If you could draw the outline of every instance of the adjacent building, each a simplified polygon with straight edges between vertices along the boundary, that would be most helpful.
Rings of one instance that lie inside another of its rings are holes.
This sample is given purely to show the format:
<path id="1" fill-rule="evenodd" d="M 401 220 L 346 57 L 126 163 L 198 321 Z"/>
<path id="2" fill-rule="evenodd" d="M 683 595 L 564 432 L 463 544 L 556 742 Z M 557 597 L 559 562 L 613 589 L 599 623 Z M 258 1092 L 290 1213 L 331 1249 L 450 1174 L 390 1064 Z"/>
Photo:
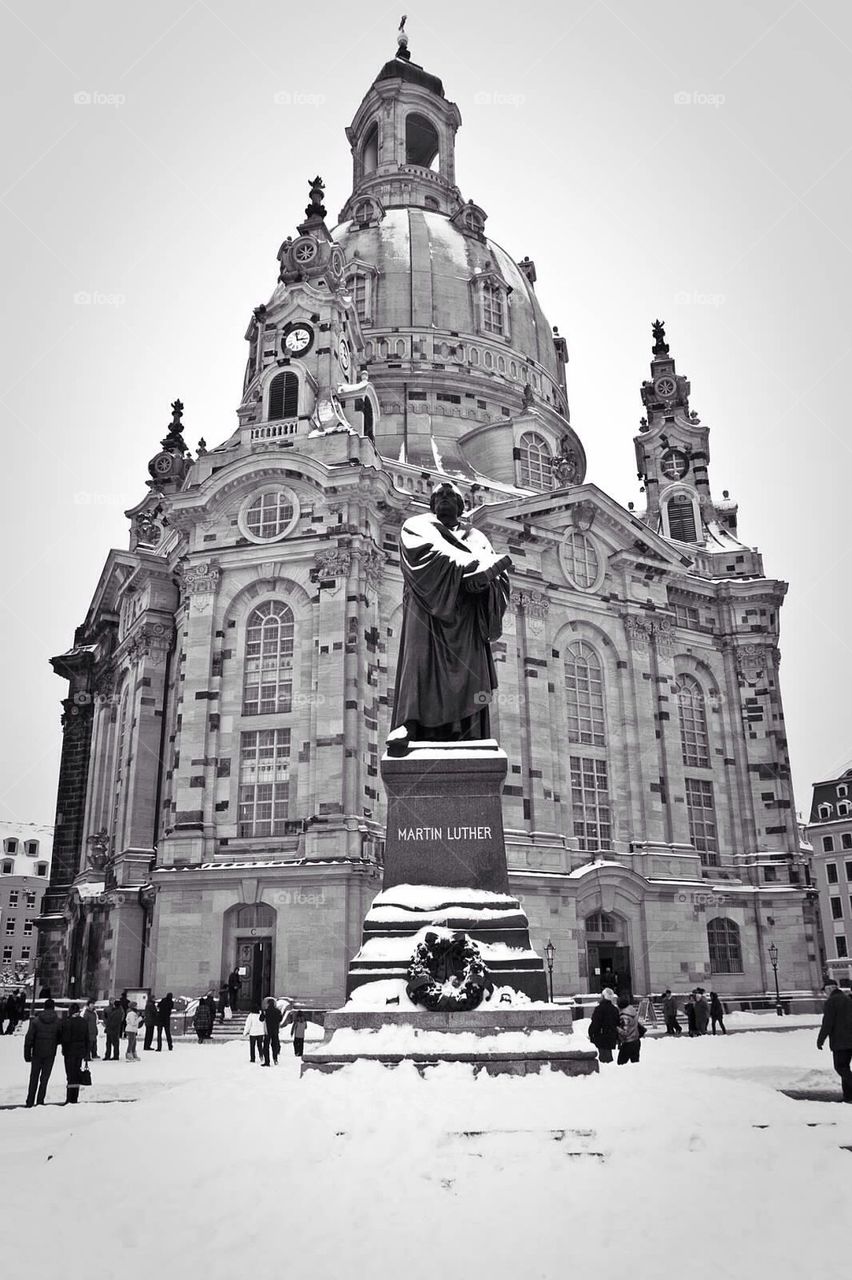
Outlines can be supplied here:
<path id="1" fill-rule="evenodd" d="M 769 944 L 778 945 L 785 989 L 812 989 L 818 977 L 813 896 L 804 881 L 780 690 L 779 624 L 787 584 L 765 575 L 760 552 L 739 536 L 737 503 L 711 486 L 709 429 L 692 406 L 690 381 L 677 368 L 662 322 L 654 322 L 638 430 L 624 429 L 641 478 L 641 506 L 624 508 L 606 492 L 606 476 L 587 478 L 584 447 L 569 414 L 566 341 L 545 317 L 536 293 L 537 266 L 529 256 L 514 258 L 486 234 L 486 210 L 461 193 L 454 157 L 460 110 L 403 46 L 375 77 L 347 130 L 354 180 L 336 226 L 329 228 L 321 179 L 313 180 L 304 218 L 281 243 L 271 295 L 248 318 L 246 369 L 235 429 L 227 440 L 190 449 L 180 400 L 129 519 L 128 548 L 111 551 L 73 645 L 52 664 L 67 682 L 52 880 L 39 926 L 42 963 L 56 988 L 99 995 L 140 983 L 189 995 L 216 985 L 237 965 L 246 1001 L 272 990 L 319 1002 L 339 1002 L 367 906 L 380 887 L 385 810 L 378 765 L 389 726 L 402 601 L 397 538 L 403 520 L 426 507 L 432 485 L 450 476 L 466 494 L 469 518 L 514 559 L 512 604 L 496 654 L 500 683 L 491 722 L 511 762 L 503 801 L 510 871 L 539 948 L 553 939 L 556 993 L 589 992 L 613 983 L 640 993 L 705 984 L 731 997 L 770 989 Z"/>
<path id="2" fill-rule="evenodd" d="M 44 895 L 49 882 L 53 828 L 45 825 L 16 823 L 0 821 L 0 840 L 2 844 L 2 857 L 0 861 L 0 986 L 15 985 L 24 981 L 35 969 L 37 943 L 36 920 L 41 914 Z"/>
<path id="3" fill-rule="evenodd" d="M 839 777 L 814 784 L 808 831 L 808 835 L 812 848 L 811 858 L 813 879 L 818 895 L 825 955 L 825 971 L 845 984 L 852 985 L 852 768 L 848 768 Z"/>

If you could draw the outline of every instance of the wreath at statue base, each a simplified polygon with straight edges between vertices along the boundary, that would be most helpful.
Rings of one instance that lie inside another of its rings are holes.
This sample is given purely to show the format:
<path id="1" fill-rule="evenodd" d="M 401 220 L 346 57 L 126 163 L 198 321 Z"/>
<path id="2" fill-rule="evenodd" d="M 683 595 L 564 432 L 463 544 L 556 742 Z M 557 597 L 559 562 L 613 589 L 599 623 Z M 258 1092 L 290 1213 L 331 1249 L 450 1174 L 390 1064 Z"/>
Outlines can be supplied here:
<path id="1" fill-rule="evenodd" d="M 408 967 L 406 991 L 410 999 L 430 1011 L 474 1010 L 493 989 L 493 984 L 476 943 L 464 931 L 428 930 L 417 944 Z"/>

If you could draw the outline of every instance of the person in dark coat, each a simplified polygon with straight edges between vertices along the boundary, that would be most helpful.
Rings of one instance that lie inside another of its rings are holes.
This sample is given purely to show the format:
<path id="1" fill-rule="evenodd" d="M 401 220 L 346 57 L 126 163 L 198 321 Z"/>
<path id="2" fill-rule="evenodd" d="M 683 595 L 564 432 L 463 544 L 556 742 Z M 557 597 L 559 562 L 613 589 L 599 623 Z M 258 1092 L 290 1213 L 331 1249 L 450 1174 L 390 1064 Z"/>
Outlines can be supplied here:
<path id="1" fill-rule="evenodd" d="M 852 998 L 841 990 L 835 980 L 829 980 L 823 985 L 827 996 L 823 1008 L 823 1018 L 817 1041 L 817 1048 L 821 1050 L 827 1038 L 832 1052 L 834 1068 L 840 1078 L 844 1103 L 852 1103 Z"/>
<path id="2" fill-rule="evenodd" d="M 9 1035 L 13 1034 L 19 1021 L 21 1021 L 25 1008 L 25 1001 L 22 1001 L 20 997 L 21 993 L 16 992 L 7 996 L 6 1005 L 6 1016 L 8 1023 L 5 1034 Z"/>
<path id="3" fill-rule="evenodd" d="M 241 977 L 236 968 L 229 975 L 227 982 L 231 1010 L 236 1012 L 238 1005 L 239 997 L 241 986 Z"/>
<path id="4" fill-rule="evenodd" d="M 710 1015 L 712 1034 L 717 1035 L 717 1024 L 720 1029 L 722 1034 L 726 1034 L 726 1029 L 724 1023 L 724 1007 L 716 992 L 710 991 Z"/>
<path id="5" fill-rule="evenodd" d="M 54 1065 L 60 1033 L 60 1024 L 53 1000 L 46 999 L 43 1011 L 30 1020 L 24 1043 L 24 1058 L 31 1066 L 26 1106 L 30 1108 L 34 1105 L 43 1105 L 50 1076 Z"/>
<path id="6" fill-rule="evenodd" d="M 273 1062 L 277 1066 L 280 1049 L 280 1027 L 283 1016 L 271 996 L 266 1001 L 264 1011 L 266 1031 L 264 1046 L 264 1057 L 266 1065 L 269 1065 L 271 1051 Z"/>
<path id="7" fill-rule="evenodd" d="M 213 1029 L 214 1019 L 211 1004 L 206 996 L 199 999 L 193 1019 L 193 1025 L 197 1035 L 199 1044 L 210 1038 Z"/>
<path id="8" fill-rule="evenodd" d="M 292 1033 L 295 1056 L 301 1057 L 303 1054 L 304 1041 L 307 1023 L 306 1017 L 303 1011 L 299 1009 L 294 1016 L 292 1027 Z"/>
<path id="9" fill-rule="evenodd" d="M 127 990 L 125 989 L 121 994 L 119 1000 L 123 1013 L 123 1019 L 120 1036 L 123 1038 L 125 1034 L 126 1017 L 130 1004 Z"/>
<path id="10" fill-rule="evenodd" d="M 86 1023 L 89 1035 L 89 1057 L 93 1059 L 98 1058 L 97 1046 L 98 1032 L 98 1020 L 94 1000 L 89 999 L 82 1014 L 83 1018 Z"/>
<path id="11" fill-rule="evenodd" d="M 119 1043 L 125 1015 L 120 1000 L 116 999 L 110 1007 L 104 1013 L 104 1023 L 106 1035 L 106 1047 L 104 1061 L 119 1059 Z"/>
<path id="12" fill-rule="evenodd" d="M 709 1006 L 704 993 L 704 989 L 698 988 L 695 994 L 694 1001 L 694 1010 L 695 1034 L 698 1036 L 706 1034 L 709 1022 Z"/>
<path id="13" fill-rule="evenodd" d="M 688 1034 L 690 1038 L 694 1037 L 697 1033 L 696 1029 L 695 1006 L 696 997 L 695 992 L 691 992 L 684 1003 L 684 1009 L 687 1018 Z"/>
<path id="14" fill-rule="evenodd" d="M 144 1034 L 144 1042 L 143 1046 L 144 1050 L 152 1050 L 154 1033 L 157 1023 L 157 1008 L 152 995 L 149 992 L 143 1012 Z"/>
<path id="15" fill-rule="evenodd" d="M 76 1104 L 78 1100 L 81 1070 L 84 1062 L 88 1065 L 89 1051 L 89 1031 L 86 1023 L 80 1015 L 79 1005 L 71 1004 L 67 1016 L 61 1025 L 59 1040 L 63 1054 L 67 1081 L 66 1104 Z"/>
<path id="16" fill-rule="evenodd" d="M 663 994 L 662 999 L 662 1008 L 666 1029 L 666 1034 L 678 1036 L 682 1034 L 682 1029 L 679 1023 L 677 1013 L 677 998 L 672 994 L 671 990 L 667 988 Z"/>
<path id="17" fill-rule="evenodd" d="M 588 1032 L 588 1038 L 596 1046 L 601 1064 L 613 1062 L 613 1050 L 618 1046 L 618 1033 L 620 1017 L 614 991 L 610 988 L 605 988 L 598 1004 L 593 1011 Z"/>
<path id="18" fill-rule="evenodd" d="M 164 1031 L 169 1051 L 173 1049 L 171 1030 L 171 1020 L 174 1002 L 172 993 L 168 992 L 158 1003 L 157 1008 L 157 1051 L 162 1051 L 162 1040 Z"/>

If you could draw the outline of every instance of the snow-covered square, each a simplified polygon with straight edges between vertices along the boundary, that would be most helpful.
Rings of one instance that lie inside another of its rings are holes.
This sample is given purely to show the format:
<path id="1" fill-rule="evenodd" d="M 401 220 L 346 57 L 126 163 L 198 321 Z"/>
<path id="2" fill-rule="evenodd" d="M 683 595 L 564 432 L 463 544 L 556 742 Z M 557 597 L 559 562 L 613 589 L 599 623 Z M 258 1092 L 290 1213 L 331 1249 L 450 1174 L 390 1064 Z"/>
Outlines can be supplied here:
<path id="1" fill-rule="evenodd" d="M 606 1066 L 593 1077 L 474 1078 L 468 1067 L 444 1065 L 422 1079 L 410 1064 L 391 1070 L 370 1063 L 301 1078 L 289 1043 L 277 1069 L 251 1066 L 246 1045 L 176 1043 L 174 1053 L 142 1053 L 140 1063 L 93 1061 L 93 1084 L 77 1107 L 23 1108 L 26 1078 L 21 1035 L 0 1038 L 0 1145 L 4 1194 L 4 1274 L 24 1277 L 36 1250 L 51 1249 L 65 1280 L 179 1275 L 187 1280 L 302 1273 L 317 1280 L 431 1278 L 445 1269 L 474 1278 L 541 1280 L 586 1274 L 648 1280 L 676 1271 L 690 1277 L 790 1277 L 833 1272 L 849 1251 L 849 1189 L 852 1170 L 852 1108 L 832 1101 L 792 1100 L 781 1089 L 841 1097 L 829 1054 L 817 1052 L 813 1017 L 782 1034 L 764 1030 L 696 1040 L 646 1037 L 639 1066 Z M 730 1029 L 773 1025 L 773 1016 L 732 1015 Z M 64 1072 L 57 1062 L 47 1104 L 64 1099 Z M 585 1047 L 582 1022 L 575 1039 Z"/>

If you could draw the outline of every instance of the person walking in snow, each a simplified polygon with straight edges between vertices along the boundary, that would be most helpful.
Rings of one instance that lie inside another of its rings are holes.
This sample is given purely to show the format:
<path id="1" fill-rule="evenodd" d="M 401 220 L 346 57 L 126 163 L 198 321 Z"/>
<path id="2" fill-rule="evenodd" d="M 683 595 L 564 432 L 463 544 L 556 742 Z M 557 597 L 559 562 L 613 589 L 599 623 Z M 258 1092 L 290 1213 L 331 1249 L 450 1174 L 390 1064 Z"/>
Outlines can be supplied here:
<path id="1" fill-rule="evenodd" d="M 237 1010 L 241 985 L 241 977 L 236 967 L 230 974 L 228 978 L 227 983 L 229 994 L 230 1006 L 233 1013 Z"/>
<path id="2" fill-rule="evenodd" d="M 153 1043 L 154 1033 L 157 1023 L 157 1008 L 151 992 L 147 997 L 143 1012 L 144 1034 L 144 1040 L 143 1049 L 146 1051 L 153 1050 Z"/>
<path id="3" fill-rule="evenodd" d="M 295 1056 L 302 1057 L 303 1053 L 304 1041 L 307 1024 L 306 1016 L 302 1010 L 298 1010 L 294 1017 L 292 1025 L 292 1034 Z"/>
<path id="4" fill-rule="evenodd" d="M 164 1031 L 168 1048 L 172 1052 L 171 1020 L 174 1002 L 172 993 L 168 992 L 158 1003 L 157 1008 L 157 1051 L 162 1051 L 162 1040 Z"/>
<path id="5" fill-rule="evenodd" d="M 672 994 L 671 990 L 667 988 L 663 994 L 662 999 L 662 1010 L 666 1028 L 666 1034 L 671 1035 L 678 1036 L 682 1034 L 682 1029 L 678 1021 L 677 1010 L 677 998 Z"/>
<path id="6" fill-rule="evenodd" d="M 644 1027 L 639 1018 L 637 1010 L 628 997 L 622 997 L 618 1002 L 620 1012 L 619 1035 L 619 1046 L 617 1064 L 638 1063 L 640 1059 L 641 1038 L 644 1033 Z"/>
<path id="7" fill-rule="evenodd" d="M 836 981 L 830 979 L 825 982 L 823 989 L 827 996 L 823 1008 L 823 1017 L 817 1041 L 817 1048 L 821 1050 L 827 1038 L 832 1053 L 834 1068 L 841 1081 L 843 1102 L 852 1103 L 852 998 L 841 990 Z"/>
<path id="8" fill-rule="evenodd" d="M 266 1065 L 269 1065 L 271 1051 L 273 1062 L 277 1066 L 280 1049 L 280 1041 L 279 1032 L 283 1015 L 278 1008 L 273 997 L 266 999 L 264 1011 L 265 1029 L 264 1053 Z"/>
<path id="9" fill-rule="evenodd" d="M 98 1059 L 97 1045 L 98 1035 L 98 1020 L 94 1000 L 90 998 L 87 1002 L 82 1015 L 87 1026 L 89 1037 L 89 1057 L 92 1059 Z"/>
<path id="10" fill-rule="evenodd" d="M 124 1017 L 124 1012 L 120 1000 L 116 999 L 106 1011 L 104 1017 L 104 1022 L 106 1037 L 105 1061 L 118 1060 L 119 1056 L 119 1044 Z"/>
<path id="11" fill-rule="evenodd" d="M 712 1035 L 717 1035 L 717 1024 L 722 1034 L 726 1034 L 726 1029 L 724 1023 L 724 1007 L 717 993 L 711 990 L 710 995 L 710 1003 L 709 1010 L 711 1023 Z"/>
<path id="12" fill-rule="evenodd" d="M 26 1107 L 30 1108 L 34 1105 L 43 1105 L 49 1080 L 54 1064 L 59 1040 L 60 1022 L 52 999 L 46 999 L 42 1012 L 30 1019 L 24 1043 L 24 1059 L 31 1067 Z"/>
<path id="13" fill-rule="evenodd" d="M 253 1005 L 247 1017 L 242 1036 L 249 1038 L 250 1050 L 250 1060 L 253 1064 L 257 1061 L 264 1066 L 270 1065 L 264 1049 L 264 1044 L 266 1037 L 265 1019 L 257 1005 Z"/>
<path id="14" fill-rule="evenodd" d="M 206 996 L 199 999 L 193 1019 L 193 1025 L 196 1032 L 199 1044 L 210 1038 L 213 1030 L 213 1014 Z"/>
<path id="15" fill-rule="evenodd" d="M 684 1010 L 687 1020 L 688 1036 L 692 1039 L 696 1034 L 695 1007 L 695 1002 L 696 996 L 693 990 L 687 997 L 684 1003 Z"/>
<path id="16" fill-rule="evenodd" d="M 125 1021 L 125 1032 L 127 1044 L 125 1059 L 129 1061 L 138 1061 L 138 1056 L 136 1050 L 136 1043 L 140 1022 L 140 1018 L 135 1002 L 130 1002 Z"/>
<path id="17" fill-rule="evenodd" d="M 706 1034 L 709 1022 L 709 1008 L 703 988 L 698 988 L 695 994 L 694 1016 L 695 1024 L 695 1035 L 700 1036 Z"/>
<path id="18" fill-rule="evenodd" d="M 69 1006 L 68 1013 L 61 1025 L 59 1039 L 62 1049 L 66 1074 L 66 1104 L 74 1104 L 78 1102 L 81 1072 L 84 1061 L 88 1065 L 89 1049 L 89 1034 L 87 1025 L 81 1016 L 79 1006 L 73 1003 Z"/>
<path id="19" fill-rule="evenodd" d="M 615 993 L 611 988 L 606 988 L 601 992 L 601 997 L 592 1014 L 588 1031 L 588 1037 L 598 1050 L 598 1055 L 600 1063 L 609 1063 L 613 1061 L 613 1050 L 617 1048 L 619 1040 L 619 1028 L 620 1018 Z"/>

